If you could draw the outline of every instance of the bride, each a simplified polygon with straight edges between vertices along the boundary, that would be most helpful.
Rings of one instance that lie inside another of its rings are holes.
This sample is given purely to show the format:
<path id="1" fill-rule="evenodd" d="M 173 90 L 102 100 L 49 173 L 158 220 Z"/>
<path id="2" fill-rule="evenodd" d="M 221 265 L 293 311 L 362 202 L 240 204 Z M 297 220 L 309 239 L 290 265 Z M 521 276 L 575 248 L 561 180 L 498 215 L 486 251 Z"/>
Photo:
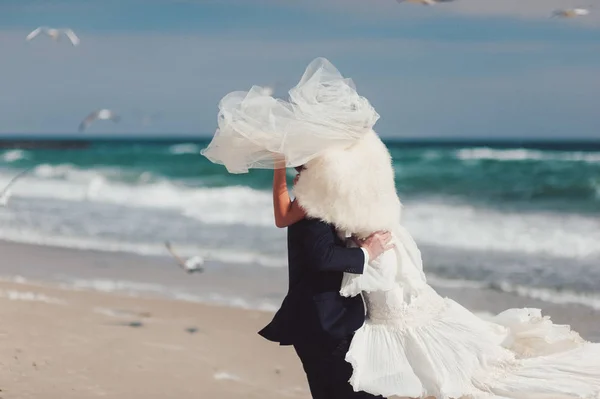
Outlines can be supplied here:
<path id="1" fill-rule="evenodd" d="M 276 168 L 277 154 L 285 157 L 285 167 L 304 166 L 294 189 L 297 205 L 291 218 L 285 220 L 289 224 L 306 215 L 333 224 L 341 236 L 363 238 L 377 231 L 391 231 L 395 247 L 370 263 L 362 275 L 345 274 L 339 293 L 344 296 L 363 295 L 367 311 L 367 321 L 354 335 L 345 359 L 354 367 L 350 383 L 355 391 L 365 391 L 375 395 L 426 398 L 600 399 L 600 344 L 586 342 L 567 326 L 555 325 L 537 309 L 510 309 L 488 320 L 481 319 L 451 299 L 441 297 L 427 282 L 418 248 L 408 232 L 400 225 L 401 205 L 396 193 L 390 153 L 372 129 L 379 116 L 366 99 L 358 95 L 351 80 L 343 78 L 333 65 L 323 58 L 318 58 L 309 65 L 298 85 L 291 90 L 289 101 L 275 99 L 256 86 L 248 92 L 234 92 L 224 97 L 220 104 L 219 129 L 203 154 L 213 162 L 224 164 L 232 174 L 247 172 L 249 168 Z"/>

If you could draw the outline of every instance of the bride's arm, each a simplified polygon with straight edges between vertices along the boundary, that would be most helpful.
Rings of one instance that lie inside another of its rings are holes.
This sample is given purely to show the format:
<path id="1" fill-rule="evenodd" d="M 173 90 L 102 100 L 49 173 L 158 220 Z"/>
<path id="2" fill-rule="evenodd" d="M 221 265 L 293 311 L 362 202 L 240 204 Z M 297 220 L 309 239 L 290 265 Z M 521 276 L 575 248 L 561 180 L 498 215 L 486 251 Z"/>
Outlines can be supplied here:
<path id="1" fill-rule="evenodd" d="M 286 170 L 284 166 L 283 168 L 274 169 L 273 186 L 273 200 L 275 224 L 278 228 L 283 228 L 302 220 L 305 216 L 305 212 L 296 201 L 291 201 L 288 191 L 286 177 Z"/>
<path id="2" fill-rule="evenodd" d="M 356 296 L 364 292 L 369 292 L 388 291 L 396 286 L 396 274 L 399 266 L 396 248 L 392 249 L 388 249 L 376 258 L 371 260 L 364 266 L 363 273 L 359 275 L 355 274 L 345 273 L 342 282 L 340 290 L 340 295 L 347 297 L 351 297 Z M 360 243 L 354 240 L 352 243 L 356 246 Z"/>

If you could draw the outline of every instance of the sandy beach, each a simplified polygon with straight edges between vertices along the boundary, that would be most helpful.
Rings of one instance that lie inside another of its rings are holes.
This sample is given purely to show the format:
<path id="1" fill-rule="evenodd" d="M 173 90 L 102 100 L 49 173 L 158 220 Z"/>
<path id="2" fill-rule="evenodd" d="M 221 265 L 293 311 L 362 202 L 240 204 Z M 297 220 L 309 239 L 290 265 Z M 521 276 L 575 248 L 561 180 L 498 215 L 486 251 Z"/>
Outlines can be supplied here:
<path id="1" fill-rule="evenodd" d="M 308 388 L 299 362 L 292 349 L 265 341 L 256 333 L 272 318 L 272 311 L 243 308 L 202 302 L 199 291 L 209 291 L 219 284 L 227 284 L 228 267 L 221 265 L 209 265 L 203 274 L 191 276 L 178 269 L 166 258 L 0 242 L 1 263 L 0 300 L 0 372 L 2 376 L 0 397 L 5 399 L 42 397 L 52 399 L 105 397 L 110 398 L 309 398 Z M 441 285 L 436 289 L 478 312 L 497 312 L 510 307 L 542 307 L 556 322 L 569 323 L 589 340 L 598 337 L 600 329 L 598 313 L 589 307 L 553 304 L 494 291 Z M 253 281 L 242 274 L 230 279 L 229 291 L 233 292 L 243 287 L 282 299 L 286 289 L 285 272 L 257 268 Z M 198 295 L 167 295 L 183 288 L 185 282 L 191 293 L 195 286 Z M 64 275 L 74 276 L 69 285 Z"/>
<path id="2" fill-rule="evenodd" d="M 0 349 L 1 397 L 6 398 L 147 398 L 308 398 L 301 369 L 292 350 L 268 343 L 255 333 L 269 318 L 269 313 L 159 299 L 136 298 L 93 292 L 78 292 L 38 285 L 2 282 L 0 286 Z"/>

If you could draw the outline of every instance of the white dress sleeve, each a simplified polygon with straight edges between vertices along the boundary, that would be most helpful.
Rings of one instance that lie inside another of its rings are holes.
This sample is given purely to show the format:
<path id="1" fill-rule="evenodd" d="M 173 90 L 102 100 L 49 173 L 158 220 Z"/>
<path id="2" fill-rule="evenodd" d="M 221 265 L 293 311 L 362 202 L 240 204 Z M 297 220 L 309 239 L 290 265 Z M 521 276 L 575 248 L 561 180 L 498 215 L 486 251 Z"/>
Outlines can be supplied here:
<path id="1" fill-rule="evenodd" d="M 401 244 L 407 256 L 409 257 L 412 264 L 418 271 L 423 272 L 423 264 L 420 250 L 414 240 L 410 234 L 402 225 L 398 225 L 398 226 L 394 232 L 398 242 Z"/>
<path id="2" fill-rule="evenodd" d="M 388 291 L 398 284 L 403 286 L 407 293 L 416 293 L 426 284 L 426 278 L 423 269 L 420 251 L 411 236 L 403 227 L 399 226 L 393 236 L 394 248 L 387 251 L 378 258 L 370 261 L 364 268 L 363 274 L 359 275 L 355 274 L 344 273 L 340 294 L 347 297 L 357 295 L 362 292 Z"/>
<path id="3" fill-rule="evenodd" d="M 347 297 L 355 296 L 363 292 L 386 291 L 391 289 L 396 285 L 395 278 L 398 263 L 397 258 L 396 251 L 393 249 L 387 251 L 376 259 L 372 260 L 364 266 L 363 274 L 358 274 L 344 273 L 342 284 L 340 291 L 340 295 Z"/>

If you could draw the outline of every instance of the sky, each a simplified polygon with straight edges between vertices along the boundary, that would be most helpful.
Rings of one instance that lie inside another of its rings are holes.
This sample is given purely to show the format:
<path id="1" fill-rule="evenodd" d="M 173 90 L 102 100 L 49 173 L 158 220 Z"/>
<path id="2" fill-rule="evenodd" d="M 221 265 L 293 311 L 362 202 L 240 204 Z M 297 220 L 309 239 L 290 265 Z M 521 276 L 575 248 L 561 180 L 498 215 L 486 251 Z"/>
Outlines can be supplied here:
<path id="1" fill-rule="evenodd" d="M 230 91 L 247 90 L 253 85 L 275 85 L 275 96 L 286 97 L 287 91 L 297 83 L 307 65 L 316 57 L 327 57 L 345 76 L 353 79 L 360 94 L 368 98 L 381 116 L 374 129 L 383 137 L 389 138 L 600 139 L 600 0 L 588 0 L 584 5 L 595 3 L 590 16 L 569 20 L 549 17 L 554 9 L 583 5 L 573 0 L 460 0 L 430 7 L 387 0 L 1 0 L 0 5 L 0 135 L 38 134 L 78 136 L 77 127 L 84 116 L 99 108 L 110 108 L 122 116 L 121 122 L 99 121 L 83 134 L 180 136 L 211 137 L 217 126 L 218 101 Z M 73 28 L 82 41 L 78 47 L 41 36 L 27 43 L 24 36 L 39 25 Z"/>

